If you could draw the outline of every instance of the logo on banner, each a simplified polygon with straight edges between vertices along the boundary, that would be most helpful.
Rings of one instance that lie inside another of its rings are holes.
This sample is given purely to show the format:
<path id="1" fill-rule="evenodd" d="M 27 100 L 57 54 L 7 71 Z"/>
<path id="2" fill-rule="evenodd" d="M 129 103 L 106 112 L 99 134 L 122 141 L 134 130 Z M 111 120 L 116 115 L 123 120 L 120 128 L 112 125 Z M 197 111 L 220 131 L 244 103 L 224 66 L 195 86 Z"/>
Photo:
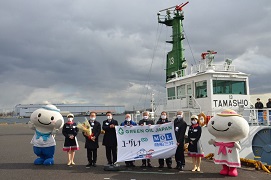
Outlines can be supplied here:
<path id="1" fill-rule="evenodd" d="M 124 130 L 121 128 L 119 128 L 118 132 L 121 136 L 122 135 L 124 134 Z"/>
<path id="2" fill-rule="evenodd" d="M 152 158 L 152 153 L 153 155 L 154 151 L 153 149 L 148 150 L 148 151 L 143 148 L 141 149 L 137 152 L 137 156 L 133 158 L 136 159 L 141 158 L 148 159 Z"/>
<path id="3" fill-rule="evenodd" d="M 154 146 L 156 147 L 165 146 L 169 146 L 173 145 L 173 140 L 172 133 L 168 133 L 164 134 L 161 134 L 153 135 Z"/>

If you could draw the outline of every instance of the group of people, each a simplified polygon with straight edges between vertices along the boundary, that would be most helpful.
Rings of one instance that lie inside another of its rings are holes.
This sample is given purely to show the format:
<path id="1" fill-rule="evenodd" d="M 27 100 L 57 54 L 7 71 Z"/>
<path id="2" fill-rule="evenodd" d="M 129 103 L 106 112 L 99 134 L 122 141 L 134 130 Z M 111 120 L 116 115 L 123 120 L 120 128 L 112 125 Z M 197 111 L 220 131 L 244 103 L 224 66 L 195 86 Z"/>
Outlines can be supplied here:
<path id="1" fill-rule="evenodd" d="M 260 99 L 261 98 L 257 98 L 257 102 L 255 104 L 255 109 L 258 109 L 258 122 L 261 124 L 263 124 L 264 120 L 263 111 L 264 106 Z M 271 108 L 271 98 L 269 98 L 267 103 L 266 104 L 266 108 Z M 269 110 L 269 121 L 271 121 L 271 110 Z"/>
<path id="2" fill-rule="evenodd" d="M 85 147 L 87 150 L 87 155 L 88 163 L 85 168 L 90 168 L 91 166 L 96 167 L 97 157 L 97 150 L 99 147 L 98 139 L 102 128 L 105 132 L 102 144 L 105 146 L 108 165 L 114 165 L 117 160 L 117 139 L 115 131 L 115 126 L 118 126 L 118 121 L 114 119 L 111 112 L 106 112 L 106 120 L 104 120 L 102 126 L 96 119 L 96 113 L 91 111 L 89 121 L 92 131 L 92 136 L 87 136 L 84 132 L 83 135 L 85 138 Z M 188 155 L 192 157 L 192 161 L 194 166 L 192 171 L 200 171 L 200 167 L 201 159 L 204 155 L 201 146 L 200 142 L 201 132 L 201 126 L 199 126 L 199 121 L 197 115 L 191 115 L 191 124 L 189 128 L 188 133 L 187 143 L 189 143 L 188 148 Z M 73 114 L 67 114 L 68 121 L 63 125 L 62 133 L 65 137 L 63 151 L 67 151 L 68 157 L 68 161 L 67 165 L 75 165 L 74 160 L 75 150 L 79 150 L 78 142 L 76 138 L 78 131 L 76 124 L 73 120 L 74 116 Z M 187 123 L 183 120 L 183 111 L 178 111 L 176 115 L 176 119 L 174 121 L 174 127 L 177 144 L 177 147 L 175 155 L 176 165 L 175 169 L 182 171 L 185 165 L 184 147 L 185 141 L 185 135 L 187 128 Z M 154 125 L 154 121 L 150 119 L 149 112 L 145 111 L 147 112 L 143 112 L 143 119 L 138 122 L 138 124 L 132 120 L 130 114 L 125 114 L 125 120 L 119 126 L 149 126 Z M 159 164 L 159 168 L 163 168 L 166 162 L 167 168 L 172 169 L 172 157 L 167 158 L 158 160 Z M 161 115 L 156 124 L 162 124 L 170 122 L 167 116 L 167 112 L 163 111 Z M 153 167 L 150 159 L 143 159 L 141 167 Z M 125 161 L 126 167 L 135 167 L 134 161 Z"/>

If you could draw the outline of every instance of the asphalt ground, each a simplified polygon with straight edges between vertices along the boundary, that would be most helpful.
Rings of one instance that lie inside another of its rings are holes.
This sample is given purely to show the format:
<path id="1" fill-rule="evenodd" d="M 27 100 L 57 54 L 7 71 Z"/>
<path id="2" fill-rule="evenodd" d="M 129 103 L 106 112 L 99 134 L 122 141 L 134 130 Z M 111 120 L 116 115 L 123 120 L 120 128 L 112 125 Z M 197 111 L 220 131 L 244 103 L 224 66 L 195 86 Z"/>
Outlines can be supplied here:
<path id="1" fill-rule="evenodd" d="M 158 160 L 153 158 L 152 162 L 153 168 L 140 168 L 141 161 L 136 161 L 134 168 L 126 168 L 124 163 L 120 163 L 120 171 L 104 171 L 104 165 L 107 163 L 105 155 L 105 147 L 100 144 L 98 151 L 97 167 L 92 167 L 86 170 L 85 166 L 87 163 L 86 150 L 84 147 L 84 138 L 80 133 L 78 136 L 80 150 L 75 153 L 75 161 L 76 165 L 72 166 L 67 166 L 67 154 L 62 151 L 64 136 L 60 133 L 56 135 L 56 141 L 55 164 L 51 166 L 35 165 L 33 163 L 37 156 L 33 153 L 33 148 L 30 142 L 33 136 L 34 131 L 28 128 L 26 124 L 13 124 L 8 125 L 0 125 L 0 180 L 8 180 L 47 179 L 53 180 L 58 179 L 66 180 L 69 179 L 78 179 L 82 180 L 87 179 L 104 180 L 102 179 L 119 180 L 137 180 L 168 179 L 172 180 L 177 179 L 201 180 L 208 179 L 259 179 L 263 180 L 271 178 L 271 175 L 263 171 L 258 171 L 250 167 L 242 167 L 238 169 L 239 176 L 235 177 L 223 176 L 219 174 L 221 167 L 220 165 L 215 165 L 212 160 L 202 159 L 201 172 L 192 172 L 192 163 L 190 157 L 186 157 L 186 165 L 183 172 L 174 169 L 158 168 Z M 173 167 L 177 165 L 173 159 L 173 161 Z M 102 134 L 100 137 L 100 142 L 102 139 Z"/>

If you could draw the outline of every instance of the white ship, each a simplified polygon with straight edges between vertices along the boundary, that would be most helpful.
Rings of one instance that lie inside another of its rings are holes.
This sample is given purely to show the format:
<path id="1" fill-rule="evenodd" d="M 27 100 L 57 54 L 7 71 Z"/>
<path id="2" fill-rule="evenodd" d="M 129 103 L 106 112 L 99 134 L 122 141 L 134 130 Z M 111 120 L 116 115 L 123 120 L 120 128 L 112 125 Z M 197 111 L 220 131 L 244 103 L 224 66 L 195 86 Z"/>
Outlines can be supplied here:
<path id="1" fill-rule="evenodd" d="M 254 108 L 250 101 L 249 82 L 248 74 L 237 71 L 231 60 L 227 59 L 222 63 L 216 64 L 214 59 L 216 52 L 212 51 L 208 51 L 202 54 L 202 59 L 199 64 L 189 67 L 186 62 L 182 41 L 185 39 L 182 27 L 183 27 L 182 21 L 184 20 L 183 8 L 188 2 L 187 3 L 172 7 L 159 11 L 158 16 L 158 22 L 166 25 L 172 27 L 172 40 L 167 42 L 172 44 L 172 51 L 168 52 L 167 56 L 166 79 L 166 84 L 167 96 L 164 103 L 156 108 L 156 115 L 159 115 L 161 111 L 167 111 L 170 119 L 174 119 L 177 111 L 182 110 L 184 113 L 184 119 L 189 125 L 191 114 L 199 115 L 202 123 L 202 134 L 201 139 L 205 155 L 214 152 L 214 147 L 208 144 L 208 140 L 214 137 L 208 131 L 206 125 L 211 117 L 226 109 L 232 109 L 242 115 L 246 119 L 250 126 L 249 136 L 240 142 L 242 147 L 239 157 L 259 160 L 270 165 L 271 163 L 271 128 L 269 125 L 271 124 L 268 109 L 264 109 L 264 124 L 259 126 L 258 119 L 258 110 Z"/>

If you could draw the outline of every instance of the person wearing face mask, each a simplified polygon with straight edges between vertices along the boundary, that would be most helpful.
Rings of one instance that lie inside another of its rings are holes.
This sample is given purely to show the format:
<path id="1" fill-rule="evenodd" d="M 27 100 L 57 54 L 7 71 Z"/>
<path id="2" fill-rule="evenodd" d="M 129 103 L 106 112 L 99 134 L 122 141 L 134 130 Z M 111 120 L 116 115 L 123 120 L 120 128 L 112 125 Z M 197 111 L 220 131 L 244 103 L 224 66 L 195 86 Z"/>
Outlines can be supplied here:
<path id="1" fill-rule="evenodd" d="M 177 143 L 177 147 L 175 155 L 175 159 L 177 164 L 175 168 L 181 171 L 182 171 L 185 165 L 184 148 L 185 133 L 187 128 L 187 124 L 183 119 L 183 113 L 182 111 L 178 111 L 177 113 L 177 117 L 174 121 L 174 126 L 176 139 Z"/>
<path id="2" fill-rule="evenodd" d="M 142 125 L 147 125 L 149 126 L 154 125 L 154 121 L 150 119 L 149 118 L 149 112 L 145 111 L 144 113 L 143 111 L 143 119 L 139 121 L 138 125 L 144 126 Z M 147 166 L 151 168 L 152 167 L 150 159 L 143 159 L 142 162 L 142 166 L 140 167 L 147 167 Z"/>
<path id="3" fill-rule="evenodd" d="M 126 114 L 125 117 L 125 121 L 120 124 L 120 126 L 126 126 L 124 127 L 131 126 L 129 127 L 135 126 L 138 124 L 132 120 L 131 119 L 131 115 L 130 114 Z M 135 167 L 134 162 L 135 161 L 125 161 L 126 167 Z"/>
<path id="4" fill-rule="evenodd" d="M 115 126 L 118 126 L 118 121 L 113 119 L 112 114 L 110 111 L 106 113 L 106 115 L 107 119 L 103 121 L 103 125 L 102 128 L 105 132 L 103 139 L 103 143 L 101 143 L 105 146 L 106 150 L 106 155 L 108 163 L 108 165 L 113 165 L 116 163 L 117 159 L 117 139 L 115 130 Z M 113 160 L 112 158 L 113 155 Z"/>
<path id="5" fill-rule="evenodd" d="M 159 164 L 159 168 L 163 168 L 164 166 L 164 161 L 166 161 L 167 167 L 170 169 L 172 169 L 172 158 L 170 157 L 165 159 L 160 159 L 158 160 Z M 167 113 L 164 111 L 160 113 L 162 114 L 161 115 L 156 124 L 164 124 L 170 122 L 167 117 Z"/>
<path id="6" fill-rule="evenodd" d="M 86 168 L 90 168 L 91 166 L 96 167 L 97 157 L 97 150 L 99 147 L 99 142 L 98 138 L 100 134 L 101 130 L 101 124 L 97 121 L 96 120 L 96 114 L 95 112 L 91 112 L 90 115 L 90 119 L 89 121 L 90 127 L 92 131 L 92 135 L 91 136 L 87 136 L 84 132 L 83 134 L 85 138 L 85 147 L 87 150 L 87 155 L 88 163 L 86 166 Z"/>
<path id="7" fill-rule="evenodd" d="M 191 126 L 189 127 L 188 134 L 188 143 L 189 141 L 188 150 L 188 155 L 193 158 L 192 159 L 193 164 L 194 168 L 193 167 L 192 171 L 200 171 L 201 156 L 202 157 L 204 157 L 204 155 L 200 141 L 201 133 L 202 132 L 201 127 L 198 123 L 198 116 L 196 115 L 192 115 L 191 118 Z"/>
<path id="8" fill-rule="evenodd" d="M 67 117 L 68 121 L 64 124 L 62 131 L 62 133 L 65 137 L 63 149 L 63 151 L 66 151 L 68 155 L 68 161 L 67 165 L 69 166 L 71 165 L 75 165 L 74 161 L 75 151 L 75 150 L 79 150 L 79 147 L 76 136 L 77 136 L 78 130 L 78 129 L 75 122 L 73 122 L 74 115 L 72 114 L 68 114 Z"/>

